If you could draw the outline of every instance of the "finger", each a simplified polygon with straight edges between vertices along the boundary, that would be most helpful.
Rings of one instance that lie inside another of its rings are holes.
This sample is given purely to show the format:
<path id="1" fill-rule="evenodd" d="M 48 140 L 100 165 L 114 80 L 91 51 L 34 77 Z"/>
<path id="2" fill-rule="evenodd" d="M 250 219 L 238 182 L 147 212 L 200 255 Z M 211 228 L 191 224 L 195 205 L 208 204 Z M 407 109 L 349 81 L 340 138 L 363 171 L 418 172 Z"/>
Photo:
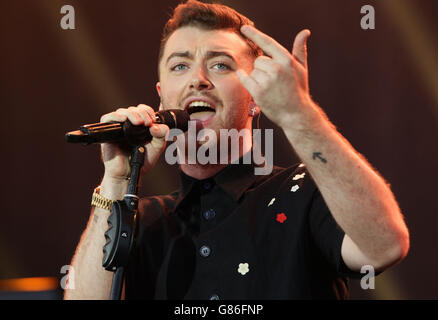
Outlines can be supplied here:
<path id="1" fill-rule="evenodd" d="M 259 83 L 258 85 L 257 81 L 247 74 L 244 70 L 240 69 L 236 70 L 236 74 L 238 78 L 241 83 L 253 97 L 257 94 L 260 88 Z"/>
<path id="2" fill-rule="evenodd" d="M 155 118 L 155 112 L 151 107 L 144 104 L 139 104 L 136 109 L 140 115 L 145 121 L 145 125 L 147 126 L 154 122 Z"/>
<path id="3" fill-rule="evenodd" d="M 162 139 L 163 138 L 164 138 L 169 130 L 169 128 L 167 125 L 163 124 L 153 124 L 150 129 L 150 131 L 153 137 Z"/>
<path id="4" fill-rule="evenodd" d="M 263 70 L 256 68 L 255 67 L 251 73 L 251 78 L 255 80 L 257 82 L 259 86 L 270 81 L 271 77 L 271 75 L 267 72 L 264 70 Z"/>
<path id="5" fill-rule="evenodd" d="M 126 115 L 115 112 L 110 112 L 112 113 L 105 114 L 100 118 L 100 122 L 104 122 L 103 123 L 115 121 L 116 122 L 123 122 L 127 120 L 127 116 Z"/>
<path id="6" fill-rule="evenodd" d="M 263 50 L 266 54 L 279 61 L 282 61 L 289 57 L 289 52 L 281 45 L 275 40 L 257 29 L 249 25 L 245 25 L 241 27 L 241 31 L 247 38 L 251 40 Z"/>
<path id="7" fill-rule="evenodd" d="M 146 144 L 146 148 L 150 148 L 151 147 L 157 150 L 161 150 L 165 145 L 166 144 L 166 140 L 165 138 L 169 131 L 169 127 L 167 125 L 161 124 L 155 124 L 153 125 L 152 125 L 150 129 L 149 129 L 152 136 L 153 137 L 149 144 Z"/>
<path id="8" fill-rule="evenodd" d="M 273 60 L 270 58 L 266 56 L 258 56 L 254 61 L 254 68 L 262 69 L 264 70 L 268 70 L 269 66 L 273 64 Z"/>
<path id="9" fill-rule="evenodd" d="M 155 110 L 151 107 L 147 105 L 143 104 L 139 104 L 138 107 L 139 109 L 144 110 L 150 115 L 150 117 L 154 118 L 155 114 Z"/>
<path id="10" fill-rule="evenodd" d="M 131 107 L 127 109 L 123 108 L 117 109 L 116 113 L 120 114 L 125 115 L 130 122 L 134 125 L 144 125 L 144 121 L 143 119 L 138 113 L 135 109 L 135 107 Z"/>
<path id="11" fill-rule="evenodd" d="M 152 122 L 152 121 L 149 115 L 146 111 L 142 110 L 137 107 L 133 107 L 133 106 L 128 108 L 128 111 L 133 113 L 137 115 L 142 119 L 144 126 L 150 126 Z"/>
<path id="12" fill-rule="evenodd" d="M 306 29 L 304 29 L 297 34 L 294 41 L 292 52 L 293 56 L 306 68 L 307 68 L 307 41 L 311 34 L 310 30 Z"/>
<path id="13" fill-rule="evenodd" d="M 265 56 L 259 56 L 254 62 L 254 69 L 258 69 L 263 71 L 271 75 L 277 72 L 279 67 L 279 64 L 272 59 Z"/>

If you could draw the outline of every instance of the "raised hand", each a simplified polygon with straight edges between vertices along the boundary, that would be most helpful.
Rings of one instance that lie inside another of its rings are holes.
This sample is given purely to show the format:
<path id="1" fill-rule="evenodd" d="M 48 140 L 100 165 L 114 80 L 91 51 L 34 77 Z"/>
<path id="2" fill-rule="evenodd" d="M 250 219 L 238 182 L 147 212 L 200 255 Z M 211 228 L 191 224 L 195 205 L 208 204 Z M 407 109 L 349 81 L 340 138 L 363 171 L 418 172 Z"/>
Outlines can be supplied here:
<path id="1" fill-rule="evenodd" d="M 291 53 L 272 38 L 253 27 L 246 25 L 241 28 L 242 33 L 256 44 L 264 51 L 265 55 L 257 57 L 254 62 L 254 67 L 252 71 L 249 75 L 243 70 L 239 69 L 236 73 L 242 85 L 246 88 L 253 98 L 255 102 L 269 119 L 281 127 L 284 128 L 291 124 L 294 114 L 300 112 L 311 101 L 308 84 L 307 51 L 306 44 L 307 40 L 310 35 L 310 31 L 306 29 L 299 32 L 295 38 L 292 51 Z"/>

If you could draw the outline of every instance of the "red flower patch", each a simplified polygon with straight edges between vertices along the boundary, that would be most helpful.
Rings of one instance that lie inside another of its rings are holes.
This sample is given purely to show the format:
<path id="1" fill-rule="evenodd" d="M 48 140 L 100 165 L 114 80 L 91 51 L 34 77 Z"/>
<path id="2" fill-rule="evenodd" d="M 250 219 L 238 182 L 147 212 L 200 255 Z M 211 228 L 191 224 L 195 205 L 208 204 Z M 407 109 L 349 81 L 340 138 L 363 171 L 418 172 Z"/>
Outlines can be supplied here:
<path id="1" fill-rule="evenodd" d="M 283 223 L 287 218 L 287 216 L 283 213 L 279 213 L 281 214 L 277 214 L 277 216 L 276 220 L 281 223 Z"/>

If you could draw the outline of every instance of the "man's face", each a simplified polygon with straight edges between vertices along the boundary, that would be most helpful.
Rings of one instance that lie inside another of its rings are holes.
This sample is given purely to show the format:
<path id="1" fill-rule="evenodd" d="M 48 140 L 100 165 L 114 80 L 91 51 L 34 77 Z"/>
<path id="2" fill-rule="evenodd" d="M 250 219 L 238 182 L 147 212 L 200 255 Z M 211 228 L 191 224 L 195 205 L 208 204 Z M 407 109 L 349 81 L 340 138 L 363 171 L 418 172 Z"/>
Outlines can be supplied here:
<path id="1" fill-rule="evenodd" d="M 229 129 L 234 128 L 238 130 L 245 128 L 250 128 L 252 118 L 249 117 L 249 105 L 251 97 L 247 90 L 243 87 L 236 76 L 235 71 L 240 68 L 249 73 L 252 69 L 254 58 L 249 55 L 249 48 L 246 42 L 236 33 L 226 30 L 203 30 L 192 26 L 188 26 L 176 30 L 169 38 L 165 46 L 163 56 L 159 66 L 160 74 L 160 80 L 157 84 L 157 89 L 161 97 L 163 109 L 171 109 L 175 108 L 188 110 L 191 115 L 191 120 L 196 120 L 198 128 L 209 128 L 214 130 L 218 133 L 221 128 Z"/>

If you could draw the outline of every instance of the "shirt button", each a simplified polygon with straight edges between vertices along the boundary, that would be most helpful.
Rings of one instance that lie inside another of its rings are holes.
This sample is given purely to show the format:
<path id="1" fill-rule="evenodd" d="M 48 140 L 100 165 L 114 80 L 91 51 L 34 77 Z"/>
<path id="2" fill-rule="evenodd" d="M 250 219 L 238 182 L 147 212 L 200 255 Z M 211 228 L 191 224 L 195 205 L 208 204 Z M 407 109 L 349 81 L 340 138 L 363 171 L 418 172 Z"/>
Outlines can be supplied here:
<path id="1" fill-rule="evenodd" d="M 206 220 L 210 220 L 214 218 L 216 216 L 216 212 L 212 209 L 210 209 L 204 212 L 204 217 Z"/>
<path id="2" fill-rule="evenodd" d="M 209 300 L 219 300 L 219 296 L 216 294 L 212 294 L 214 295 L 210 296 Z"/>
<path id="3" fill-rule="evenodd" d="M 203 188 L 206 190 L 210 190 L 212 187 L 212 182 L 208 181 L 205 181 L 203 184 Z"/>
<path id="4" fill-rule="evenodd" d="M 201 256 L 204 257 L 208 257 L 210 255 L 211 251 L 211 249 L 207 246 L 205 245 L 201 247 L 199 251 Z"/>

